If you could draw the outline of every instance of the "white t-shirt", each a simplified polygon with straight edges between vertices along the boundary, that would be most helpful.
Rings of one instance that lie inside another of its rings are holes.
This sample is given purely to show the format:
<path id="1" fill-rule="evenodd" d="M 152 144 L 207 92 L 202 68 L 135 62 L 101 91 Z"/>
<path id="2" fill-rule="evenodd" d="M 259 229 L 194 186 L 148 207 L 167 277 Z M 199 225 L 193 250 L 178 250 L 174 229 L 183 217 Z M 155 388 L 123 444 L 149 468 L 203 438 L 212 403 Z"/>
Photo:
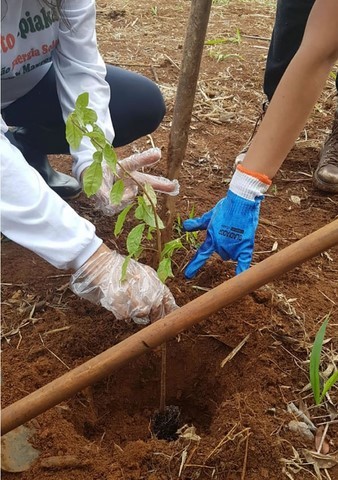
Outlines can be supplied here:
<path id="1" fill-rule="evenodd" d="M 59 20 L 50 8 L 38 0 L 9 0 L 2 2 L 1 63 L 2 109 L 32 89 L 46 73 L 52 61 L 55 69 L 58 95 L 65 120 L 73 109 L 78 95 L 84 92 L 89 92 L 89 106 L 95 110 L 98 116 L 98 123 L 105 133 L 108 140 L 112 142 L 114 133 L 109 111 L 110 89 L 105 79 L 106 69 L 97 47 L 95 25 L 96 21 L 95 0 L 64 0 L 62 4 L 62 12 L 67 21 Z M 2 232 L 14 241 L 33 251 L 58 268 L 78 268 L 98 247 L 102 242 L 95 234 L 95 228 L 91 223 L 81 217 L 46 185 L 36 171 L 29 166 L 17 148 L 10 144 L 3 134 L 8 129 L 2 119 L 1 124 L 0 149 L 2 174 L 1 179 L 1 207 L 2 211 L 1 226 Z M 93 146 L 85 138 L 77 151 L 71 151 L 73 158 L 73 174 L 79 180 L 81 172 L 92 163 Z"/>
<path id="2" fill-rule="evenodd" d="M 2 31 L 1 52 L 1 105 L 2 109 L 28 92 L 38 83 L 47 72 L 52 60 L 52 52 L 58 44 L 58 38 L 59 20 L 57 15 L 48 7 L 37 2 L 23 2 L 11 1 L 9 5 L 2 3 L 6 7 L 2 14 L 4 18 L 1 27 Z"/>
<path id="3" fill-rule="evenodd" d="M 74 108 L 77 97 L 84 92 L 89 92 L 89 106 L 95 110 L 98 116 L 98 124 L 104 132 L 108 140 L 113 142 L 114 132 L 109 110 L 110 88 L 105 80 L 106 68 L 97 47 L 95 26 L 96 22 L 95 0 L 64 0 L 62 4 L 62 13 L 65 19 L 58 19 L 55 11 L 38 0 L 7 0 L 2 12 L 1 35 L 1 105 L 2 109 L 31 90 L 47 72 L 52 61 L 55 69 L 57 89 L 64 120 Z M 92 163 L 94 148 L 88 139 L 84 139 L 77 151 L 71 151 L 73 158 L 73 174 L 79 180 L 83 170 Z"/>

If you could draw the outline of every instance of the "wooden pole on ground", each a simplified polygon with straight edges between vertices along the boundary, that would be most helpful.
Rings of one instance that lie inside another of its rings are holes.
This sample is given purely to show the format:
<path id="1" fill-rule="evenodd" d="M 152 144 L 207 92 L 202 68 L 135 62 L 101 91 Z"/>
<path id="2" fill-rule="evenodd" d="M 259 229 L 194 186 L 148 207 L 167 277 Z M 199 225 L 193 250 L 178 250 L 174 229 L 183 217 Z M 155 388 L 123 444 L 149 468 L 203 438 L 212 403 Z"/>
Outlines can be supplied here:
<path id="1" fill-rule="evenodd" d="M 203 320 L 219 310 L 243 297 L 249 293 L 275 279 L 309 259 L 338 244 L 338 219 L 280 251 L 274 254 L 247 270 L 225 282 L 154 323 L 148 326 L 126 339 L 46 385 L 2 410 L 1 421 L 3 435 L 70 397 L 92 384 L 106 377 L 125 364 L 156 347 Z"/>

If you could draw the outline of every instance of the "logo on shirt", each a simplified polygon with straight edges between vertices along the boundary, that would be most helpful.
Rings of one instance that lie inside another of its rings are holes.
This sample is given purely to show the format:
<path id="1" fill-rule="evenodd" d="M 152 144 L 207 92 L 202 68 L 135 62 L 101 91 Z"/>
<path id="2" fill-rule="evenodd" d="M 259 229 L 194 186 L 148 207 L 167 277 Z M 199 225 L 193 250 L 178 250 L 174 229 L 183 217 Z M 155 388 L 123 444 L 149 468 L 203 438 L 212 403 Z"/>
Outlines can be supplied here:
<path id="1" fill-rule="evenodd" d="M 25 12 L 14 27 L 17 33 L 13 32 L 5 33 L 1 35 L 1 50 L 2 54 L 1 77 L 8 79 L 27 73 L 36 68 L 51 61 L 51 56 L 52 52 L 57 46 L 60 41 L 56 38 L 56 31 L 51 34 L 46 30 L 53 28 L 53 26 L 59 19 L 58 12 L 54 9 L 47 9 L 43 7 L 38 12 L 33 14 L 29 11 Z M 41 33 L 35 35 L 27 40 L 28 36 L 37 32 Z M 43 43 L 40 38 L 48 41 L 50 38 L 50 43 Z M 4 25 L 2 25 L 2 32 L 4 32 Z"/>
<path id="2" fill-rule="evenodd" d="M 21 18 L 19 22 L 19 30 L 16 36 L 26 40 L 29 33 L 33 33 L 42 31 L 49 28 L 51 25 L 59 20 L 58 12 L 55 9 L 47 10 L 43 7 L 40 11 L 40 14 L 32 15 L 28 10 L 25 14 L 25 17 Z M 16 39 L 13 33 L 9 33 L 1 36 L 1 40 L 0 44 L 1 48 L 1 52 L 5 53 L 14 48 L 16 41 Z"/>
<path id="3" fill-rule="evenodd" d="M 28 10 L 25 14 L 25 17 L 21 18 L 19 25 L 19 30 L 18 34 L 21 38 L 26 39 L 28 34 L 38 32 L 46 29 L 50 27 L 53 23 L 58 21 L 59 17 L 57 11 L 54 9 L 46 11 L 44 7 L 40 11 L 40 16 L 39 14 L 32 16 Z"/>

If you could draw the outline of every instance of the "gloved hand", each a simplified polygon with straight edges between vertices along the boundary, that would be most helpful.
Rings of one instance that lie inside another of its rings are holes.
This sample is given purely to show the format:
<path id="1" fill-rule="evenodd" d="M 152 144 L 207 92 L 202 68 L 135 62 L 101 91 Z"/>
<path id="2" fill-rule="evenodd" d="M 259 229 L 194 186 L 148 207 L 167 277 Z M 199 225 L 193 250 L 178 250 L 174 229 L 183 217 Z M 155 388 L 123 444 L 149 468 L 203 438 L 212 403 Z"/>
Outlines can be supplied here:
<path id="1" fill-rule="evenodd" d="M 206 238 L 204 242 L 199 248 L 185 270 L 185 275 L 188 279 L 192 278 L 214 252 L 218 253 L 223 260 L 237 260 L 236 275 L 249 268 L 253 252 L 255 234 L 258 222 L 260 206 L 264 194 L 269 188 L 271 181 L 267 176 L 246 170 L 242 165 L 238 165 L 229 186 L 229 190 L 225 198 L 219 201 L 215 207 L 200 217 L 183 221 L 183 228 L 187 231 L 206 230 Z"/>
<path id="2" fill-rule="evenodd" d="M 123 179 L 125 188 L 122 200 L 120 204 L 116 205 L 111 204 L 109 197 L 111 189 L 115 181 L 116 177 L 104 161 L 102 165 L 103 169 L 103 178 L 101 186 L 99 190 L 94 197 L 96 208 L 100 210 L 106 215 L 114 215 L 124 209 L 128 204 L 132 202 L 138 192 L 138 186 L 133 180 L 137 180 L 141 185 L 150 184 L 156 191 L 170 195 L 177 195 L 179 192 L 179 185 L 177 180 L 170 180 L 164 177 L 160 177 L 144 173 L 138 171 L 143 167 L 148 167 L 157 163 L 161 157 L 161 150 L 158 148 L 152 148 L 144 152 L 134 154 L 129 157 L 119 161 L 120 165 L 133 177 L 126 176 L 121 167 L 117 166 L 117 171 L 118 177 Z"/>
<path id="3" fill-rule="evenodd" d="M 71 278 L 70 285 L 71 290 L 77 295 L 103 307 L 112 312 L 118 320 L 132 319 L 136 324 L 147 324 L 163 317 L 178 307 L 173 296 L 168 288 L 159 279 L 156 272 L 150 267 L 131 259 L 128 265 L 126 280 L 121 282 L 121 272 L 125 257 L 103 245 Z"/>

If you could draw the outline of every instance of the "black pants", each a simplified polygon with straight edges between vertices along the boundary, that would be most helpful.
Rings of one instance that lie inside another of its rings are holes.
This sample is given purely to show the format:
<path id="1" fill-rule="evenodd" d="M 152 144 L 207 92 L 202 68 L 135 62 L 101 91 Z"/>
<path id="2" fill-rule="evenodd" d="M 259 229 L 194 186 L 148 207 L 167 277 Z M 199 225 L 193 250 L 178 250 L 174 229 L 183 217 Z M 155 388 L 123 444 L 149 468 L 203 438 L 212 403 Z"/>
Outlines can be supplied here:
<path id="1" fill-rule="evenodd" d="M 269 50 L 266 65 L 263 88 L 265 93 L 270 101 L 287 67 L 300 46 L 303 36 L 308 17 L 315 1 L 316 0 L 278 0 L 275 22 Z M 338 88 L 338 81 L 336 80 L 337 90 Z"/>
<path id="2" fill-rule="evenodd" d="M 159 125 L 165 114 L 165 104 L 160 90 L 152 81 L 141 75 L 116 67 L 107 65 L 107 74 L 106 79 L 111 89 L 111 97 L 109 107 L 115 133 L 115 138 L 113 143 L 115 147 L 126 145 L 143 136 L 152 133 Z M 56 89 L 55 73 L 53 65 L 43 79 L 28 93 L 10 105 L 2 111 L 3 117 L 8 126 L 23 127 L 24 134 L 20 136 L 20 142 L 24 143 L 26 148 L 20 149 L 24 155 L 30 150 L 44 154 L 60 154 L 69 153 L 69 147 L 65 137 L 65 126 Z"/>

